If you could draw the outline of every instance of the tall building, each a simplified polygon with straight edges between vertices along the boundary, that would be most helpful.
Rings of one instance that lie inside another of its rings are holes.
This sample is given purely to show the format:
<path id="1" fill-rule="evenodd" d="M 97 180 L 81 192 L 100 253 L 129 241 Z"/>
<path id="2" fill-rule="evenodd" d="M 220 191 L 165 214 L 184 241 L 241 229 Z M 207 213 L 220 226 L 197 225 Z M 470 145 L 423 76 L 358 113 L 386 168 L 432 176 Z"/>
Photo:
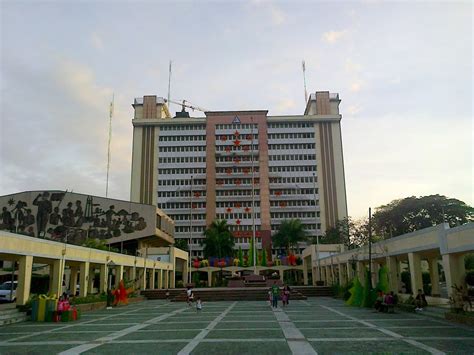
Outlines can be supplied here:
<path id="1" fill-rule="evenodd" d="M 131 181 L 131 201 L 155 204 L 176 221 L 175 238 L 193 239 L 190 246 L 193 255 L 199 256 L 203 253 L 200 244 L 205 228 L 215 219 L 226 219 L 236 239 L 236 246 L 245 250 L 249 248 L 254 226 L 258 246 L 271 250 L 271 235 L 277 231 L 280 223 L 286 219 L 296 218 L 301 220 L 310 236 L 323 235 L 326 229 L 347 215 L 347 209 L 339 105 L 339 95 L 326 92 L 318 92 L 310 95 L 303 115 L 268 116 L 268 110 L 204 112 L 205 117 L 190 117 L 184 109 L 172 118 L 163 97 L 145 96 L 134 100 L 132 176 Z"/>

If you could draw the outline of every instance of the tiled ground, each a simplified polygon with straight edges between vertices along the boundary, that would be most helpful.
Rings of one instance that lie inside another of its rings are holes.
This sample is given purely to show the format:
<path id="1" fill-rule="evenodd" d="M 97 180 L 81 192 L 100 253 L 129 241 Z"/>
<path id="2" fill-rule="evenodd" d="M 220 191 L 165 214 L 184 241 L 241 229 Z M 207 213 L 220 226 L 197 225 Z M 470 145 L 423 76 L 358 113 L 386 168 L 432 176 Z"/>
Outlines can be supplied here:
<path id="1" fill-rule="evenodd" d="M 379 314 L 366 309 L 347 307 L 341 301 L 328 298 L 313 298 L 306 301 L 291 301 L 289 307 L 274 311 L 264 302 L 217 302 L 204 304 L 204 310 L 198 314 L 195 310 L 182 303 L 170 303 L 166 301 L 149 301 L 122 308 L 86 313 L 79 322 L 54 324 L 28 322 L 0 327 L 0 354 L 47 354 L 54 353 L 77 354 L 81 353 L 100 354 L 224 354 L 272 354 L 393 353 L 474 354 L 474 328 L 463 327 L 417 314 L 400 313 L 394 314 Z"/>

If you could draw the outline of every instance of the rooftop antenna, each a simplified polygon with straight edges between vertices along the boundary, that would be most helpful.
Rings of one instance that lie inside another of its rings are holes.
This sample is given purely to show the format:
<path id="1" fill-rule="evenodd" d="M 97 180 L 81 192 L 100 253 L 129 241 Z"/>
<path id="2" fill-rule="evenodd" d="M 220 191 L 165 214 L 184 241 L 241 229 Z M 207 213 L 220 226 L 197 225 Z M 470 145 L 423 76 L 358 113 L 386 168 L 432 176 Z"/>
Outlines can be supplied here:
<path id="1" fill-rule="evenodd" d="M 107 163 L 107 167 L 106 188 L 106 197 L 108 197 L 109 174 L 110 167 L 111 153 L 110 148 L 111 144 L 112 132 L 112 120 L 114 109 L 114 92 L 113 95 L 111 103 L 110 101 L 109 116 L 109 123 L 108 142 L 108 146 Z"/>
<path id="2" fill-rule="evenodd" d="M 169 73 L 168 90 L 168 108 L 169 110 L 170 98 L 170 85 L 171 81 L 172 67 L 172 62 L 170 59 L 169 66 Z"/>
<path id="3" fill-rule="evenodd" d="M 302 67 L 304 83 L 305 102 L 305 104 L 307 103 L 308 99 L 307 89 L 306 86 L 306 80 L 305 73 L 306 69 L 305 65 L 305 61 L 303 59 L 302 63 Z"/>

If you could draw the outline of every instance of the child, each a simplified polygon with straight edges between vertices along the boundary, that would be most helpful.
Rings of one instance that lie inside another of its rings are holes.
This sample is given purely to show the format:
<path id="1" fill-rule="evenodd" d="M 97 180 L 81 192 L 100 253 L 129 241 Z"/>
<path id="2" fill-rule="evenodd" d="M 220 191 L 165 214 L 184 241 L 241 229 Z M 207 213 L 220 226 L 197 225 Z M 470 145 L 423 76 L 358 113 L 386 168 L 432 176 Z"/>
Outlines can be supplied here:
<path id="1" fill-rule="evenodd" d="M 202 309 L 202 303 L 200 297 L 197 297 L 196 304 L 196 311 L 199 313 Z"/>
<path id="2" fill-rule="evenodd" d="M 285 288 L 282 292 L 282 303 L 284 307 L 287 305 L 288 305 L 289 293 L 290 292 L 286 289 Z"/>

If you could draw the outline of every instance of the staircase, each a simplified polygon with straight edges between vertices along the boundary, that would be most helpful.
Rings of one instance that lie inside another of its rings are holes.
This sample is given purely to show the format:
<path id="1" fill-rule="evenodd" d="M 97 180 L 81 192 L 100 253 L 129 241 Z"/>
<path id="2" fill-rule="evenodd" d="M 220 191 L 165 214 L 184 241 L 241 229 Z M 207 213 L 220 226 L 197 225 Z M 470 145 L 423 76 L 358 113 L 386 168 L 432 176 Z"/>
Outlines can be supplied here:
<path id="1" fill-rule="evenodd" d="M 255 287 L 233 288 L 228 288 L 203 288 L 193 289 L 194 299 L 195 301 L 199 296 L 202 301 L 264 301 L 268 300 L 268 287 Z M 187 302 L 187 295 L 184 289 L 170 290 L 170 298 L 171 302 Z M 161 290 L 147 290 L 140 293 L 150 299 L 163 299 Z M 304 300 L 308 298 L 296 290 L 291 289 L 290 300 Z"/>
<path id="2" fill-rule="evenodd" d="M 29 317 L 25 313 L 21 312 L 16 309 L 16 305 L 13 303 L 14 304 L 2 305 L 1 304 L 0 311 L 0 326 L 5 325 L 26 321 Z"/>
<path id="3" fill-rule="evenodd" d="M 169 296 L 168 299 L 172 299 L 181 294 L 186 294 L 186 289 L 184 288 L 179 288 L 175 289 L 171 289 L 165 290 L 165 289 L 143 290 L 139 293 L 148 299 L 166 299 L 166 292 L 169 292 Z"/>
<path id="4" fill-rule="evenodd" d="M 296 291 L 302 294 L 307 297 L 333 297 L 333 293 L 331 287 L 325 286 L 292 286 L 291 289 Z"/>

